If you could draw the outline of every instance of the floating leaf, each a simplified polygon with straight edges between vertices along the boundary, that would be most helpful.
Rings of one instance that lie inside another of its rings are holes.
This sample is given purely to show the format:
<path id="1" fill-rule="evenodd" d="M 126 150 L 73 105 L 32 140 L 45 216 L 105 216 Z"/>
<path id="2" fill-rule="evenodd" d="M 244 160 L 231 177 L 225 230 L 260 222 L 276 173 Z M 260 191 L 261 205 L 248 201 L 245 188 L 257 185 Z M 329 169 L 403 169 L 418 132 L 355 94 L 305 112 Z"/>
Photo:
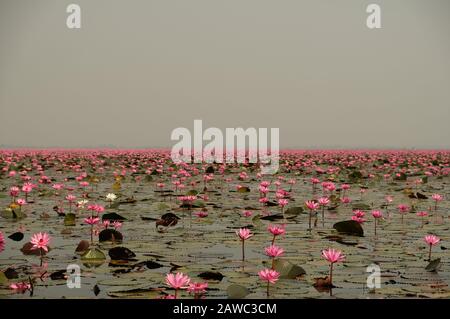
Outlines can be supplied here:
<path id="1" fill-rule="evenodd" d="M 313 286 L 317 288 L 320 291 L 328 291 L 329 288 L 332 288 L 336 286 L 332 285 L 331 281 L 329 276 L 325 276 L 327 277 L 322 277 L 314 278 L 314 282 L 315 281 Z"/>
<path id="2" fill-rule="evenodd" d="M 63 270 L 59 270 L 54 272 L 50 274 L 50 278 L 53 280 L 61 280 L 66 279 L 66 271 L 65 269 Z"/>
<path id="3" fill-rule="evenodd" d="M 69 213 L 65 215 L 64 220 L 64 225 L 67 226 L 74 226 L 76 225 L 75 218 L 76 220 L 76 215 L 72 213 Z"/>
<path id="4" fill-rule="evenodd" d="M 361 224 L 355 221 L 351 220 L 346 220 L 348 221 L 343 221 L 335 223 L 332 227 L 338 231 L 338 232 L 362 237 L 364 236 L 364 232 L 362 227 Z"/>
<path id="5" fill-rule="evenodd" d="M 82 261 L 104 261 L 106 258 L 105 254 L 100 250 L 97 248 L 91 248 L 82 255 L 81 258 Z"/>
<path id="6" fill-rule="evenodd" d="M 194 196 L 198 195 L 198 191 L 194 189 L 190 190 L 186 193 L 186 196 Z"/>
<path id="7" fill-rule="evenodd" d="M 433 260 L 426 266 L 425 270 L 427 270 L 429 272 L 436 272 L 440 269 L 441 265 L 441 258 L 436 258 L 438 259 Z"/>
<path id="8" fill-rule="evenodd" d="M 90 244 L 89 242 L 85 240 L 81 240 L 76 249 L 75 252 L 84 252 L 89 249 Z"/>
<path id="9" fill-rule="evenodd" d="M 97 284 L 93 287 L 93 291 L 96 297 L 97 295 L 98 297 L 99 292 L 100 294 L 100 289 Z"/>
<path id="10" fill-rule="evenodd" d="M 353 182 L 362 178 L 363 176 L 363 174 L 359 171 L 354 171 L 349 174 L 348 173 L 348 178 Z"/>
<path id="11" fill-rule="evenodd" d="M 102 216 L 102 221 L 108 220 L 111 221 L 122 221 L 126 220 L 126 218 L 114 212 L 110 213 L 107 213 Z"/>
<path id="12" fill-rule="evenodd" d="M 11 239 L 14 241 L 20 241 L 24 238 L 24 234 L 21 232 L 16 232 L 7 237 Z"/>
<path id="13" fill-rule="evenodd" d="M 294 279 L 298 277 L 306 274 L 306 271 L 300 266 L 294 264 L 286 260 L 280 259 L 276 259 L 274 263 L 274 269 L 280 273 L 280 278 L 285 279 Z"/>
<path id="14" fill-rule="evenodd" d="M 149 269 L 155 269 L 163 267 L 164 266 L 154 261 L 148 260 L 149 261 L 145 261 L 137 263 L 133 265 L 134 268 L 138 267 L 142 267 L 145 266 Z"/>
<path id="15" fill-rule="evenodd" d="M 425 195 L 419 192 L 417 192 L 416 195 L 418 199 L 428 199 L 428 196 Z"/>
<path id="16" fill-rule="evenodd" d="M 245 298 L 248 294 L 249 296 L 250 292 L 246 287 L 236 284 L 231 284 L 233 285 L 228 286 L 227 290 L 227 294 L 229 299 L 240 299 Z"/>
<path id="17" fill-rule="evenodd" d="M 40 248 L 36 249 L 33 249 L 33 243 L 32 245 L 29 241 L 28 243 L 25 243 L 21 249 L 21 252 L 25 255 L 35 255 L 37 256 L 44 255 L 47 253 L 44 249 Z M 47 249 L 50 251 L 50 248 Z"/>
<path id="18" fill-rule="evenodd" d="M 0 284 L 4 284 L 8 283 L 8 279 L 2 271 L 0 271 Z"/>
<path id="19" fill-rule="evenodd" d="M 286 215 L 297 215 L 305 213 L 304 208 L 302 207 L 289 207 L 285 212 Z"/>
<path id="20" fill-rule="evenodd" d="M 115 247 L 110 249 L 108 252 L 109 255 L 112 260 L 129 260 L 136 256 L 134 252 L 133 252 L 129 249 L 125 247 L 122 247 L 118 246 L 120 247 Z"/>
<path id="21" fill-rule="evenodd" d="M 246 193 L 250 192 L 250 188 L 245 186 L 241 186 L 243 187 L 238 188 L 237 192 L 240 193 Z"/>
<path id="22" fill-rule="evenodd" d="M 203 273 L 198 274 L 198 278 L 199 277 L 205 280 L 215 280 L 220 281 L 222 280 L 224 276 L 219 272 L 215 272 L 207 271 L 205 272 L 201 272 Z"/>
<path id="23" fill-rule="evenodd" d="M 10 267 L 8 268 L 4 271 L 4 275 L 9 279 L 15 279 L 19 277 L 17 276 L 19 276 L 17 271 L 13 268 Z"/>
<path id="24" fill-rule="evenodd" d="M 116 230 L 108 228 L 103 230 L 99 233 L 99 241 L 102 242 L 107 241 L 118 242 L 116 241 L 121 242 L 123 239 L 123 235 L 119 232 Z"/>
<path id="25" fill-rule="evenodd" d="M 159 219 L 155 222 L 156 226 L 160 226 L 159 225 L 167 227 L 171 226 L 175 226 L 180 218 L 174 214 L 172 213 L 165 213 L 167 214 L 163 214 L 160 219 Z"/>
<path id="26" fill-rule="evenodd" d="M 401 173 L 397 176 L 396 174 L 396 177 L 395 175 L 393 179 L 397 181 L 406 181 L 407 179 L 407 175 L 405 173 Z"/>
<path id="27" fill-rule="evenodd" d="M 142 221 L 143 220 L 150 221 L 156 221 L 157 219 L 158 218 L 143 216 L 141 216 Z"/>
<path id="28" fill-rule="evenodd" d="M 1 213 L 2 217 L 9 219 L 22 219 L 26 217 L 26 215 L 20 210 L 22 209 L 12 209 L 8 207 Z"/>
<path id="29" fill-rule="evenodd" d="M 271 214 L 273 215 L 269 215 L 261 217 L 259 218 L 262 220 L 274 221 L 277 220 L 284 219 L 284 216 L 281 214 Z"/>
<path id="30" fill-rule="evenodd" d="M 371 206 L 367 204 L 363 203 L 356 203 L 352 205 L 352 209 L 355 210 L 366 210 L 366 211 L 371 209 Z"/>

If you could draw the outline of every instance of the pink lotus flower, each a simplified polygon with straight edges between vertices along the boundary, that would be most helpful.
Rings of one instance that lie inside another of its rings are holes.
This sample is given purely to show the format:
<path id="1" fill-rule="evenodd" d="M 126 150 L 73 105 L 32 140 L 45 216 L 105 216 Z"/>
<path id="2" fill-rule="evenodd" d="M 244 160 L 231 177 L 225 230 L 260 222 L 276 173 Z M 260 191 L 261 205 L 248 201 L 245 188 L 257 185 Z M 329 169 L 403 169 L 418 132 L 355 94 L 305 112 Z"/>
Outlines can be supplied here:
<path id="1" fill-rule="evenodd" d="M 186 275 L 180 272 L 175 273 L 177 274 L 170 273 L 166 275 L 166 284 L 173 288 L 174 289 L 186 289 L 188 286 L 190 282 L 190 278 Z"/>
<path id="2" fill-rule="evenodd" d="M 242 260 L 244 263 L 245 259 L 245 240 L 246 240 L 253 236 L 253 234 L 251 234 L 250 230 L 246 228 L 242 228 L 237 231 L 236 232 L 242 243 Z"/>
<path id="3" fill-rule="evenodd" d="M 54 190 L 60 190 L 64 188 L 64 185 L 62 184 L 53 184 L 52 187 Z"/>
<path id="4" fill-rule="evenodd" d="M 327 206 L 330 202 L 329 198 L 327 197 L 320 197 L 318 200 L 319 205 L 323 207 L 323 206 Z"/>
<path id="5" fill-rule="evenodd" d="M 250 230 L 246 228 L 242 228 L 235 232 L 242 241 L 246 240 L 254 235 L 252 234 L 251 234 Z"/>
<path id="6" fill-rule="evenodd" d="M 194 298 L 197 298 L 197 295 L 206 293 L 206 289 L 208 288 L 208 283 L 206 282 L 202 282 L 204 283 L 189 283 L 187 290 L 189 293 L 193 293 L 196 297 Z"/>
<path id="7" fill-rule="evenodd" d="M 342 199 L 341 197 L 341 201 L 343 204 L 347 204 L 351 202 L 351 199 L 348 197 L 343 197 Z"/>
<path id="8" fill-rule="evenodd" d="M 30 240 L 30 243 L 33 245 L 31 249 L 42 249 L 47 252 L 48 252 L 48 246 L 50 242 L 51 238 L 50 237 L 47 233 L 42 233 L 40 232 L 33 235 L 32 236 Z"/>
<path id="9" fill-rule="evenodd" d="M 288 201 L 289 200 L 285 199 L 282 198 L 278 200 L 278 205 L 279 203 L 280 207 L 284 208 L 288 203 Z"/>
<path id="10" fill-rule="evenodd" d="M 374 233 L 376 237 L 377 231 L 377 219 L 382 218 L 383 216 L 382 212 L 378 210 L 374 210 L 373 212 L 372 210 L 372 216 L 375 218 L 374 223 Z"/>
<path id="11" fill-rule="evenodd" d="M 309 223 L 309 227 L 308 230 L 310 231 L 312 230 L 311 223 L 312 213 L 316 211 L 320 206 L 319 203 L 311 200 L 307 200 L 309 201 L 305 201 L 305 205 L 309 210 L 308 219 Z"/>
<path id="12" fill-rule="evenodd" d="M 269 187 L 271 183 L 268 181 L 261 181 L 260 183 L 260 187 L 261 186 L 266 188 Z"/>
<path id="13" fill-rule="evenodd" d="M 275 245 L 272 245 L 267 247 L 266 246 L 265 251 L 266 255 L 272 258 L 275 258 L 283 255 L 284 253 L 284 249 L 280 247 Z"/>
<path id="14" fill-rule="evenodd" d="M 345 255 L 343 255 L 341 251 L 330 248 L 322 251 L 322 257 L 326 259 L 330 264 L 329 277 L 329 282 L 331 287 L 333 286 L 332 281 L 333 271 L 333 267 L 334 263 L 337 263 L 342 261 L 345 260 Z"/>
<path id="15" fill-rule="evenodd" d="M 11 187 L 9 192 L 11 197 L 15 198 L 16 197 L 19 195 L 20 191 L 20 189 L 18 187 L 14 186 L 12 187 Z"/>
<path id="16" fill-rule="evenodd" d="M 268 230 L 275 238 L 275 236 L 284 235 L 286 233 L 285 226 L 286 225 L 277 225 L 273 224 L 268 226 Z"/>
<path id="17" fill-rule="evenodd" d="M 318 203 L 314 201 L 305 201 L 305 204 L 308 209 L 312 211 L 316 211 L 319 207 L 319 203 Z"/>
<path id="18" fill-rule="evenodd" d="M 429 245 L 433 246 L 439 243 L 440 242 L 440 238 L 434 235 L 427 235 L 424 237 L 424 241 Z"/>
<path id="19" fill-rule="evenodd" d="M 121 228 L 122 227 L 122 223 L 118 221 L 114 221 L 113 226 L 115 230 L 117 230 Z"/>
<path id="20" fill-rule="evenodd" d="M 98 223 L 100 219 L 97 217 L 91 217 L 93 216 L 86 218 L 84 220 L 85 223 L 90 225 L 94 225 L 98 224 Z"/>
<path id="21" fill-rule="evenodd" d="M 280 275 L 281 274 L 276 271 L 272 269 L 267 268 L 258 272 L 259 278 L 264 281 L 267 281 L 268 283 L 275 284 L 277 280 L 278 281 Z"/>
<path id="22" fill-rule="evenodd" d="M 372 210 L 372 215 L 375 219 L 382 218 L 383 216 L 382 212 L 378 210 L 374 210 L 373 212 Z"/>
<path id="23" fill-rule="evenodd" d="M 429 259 L 431 262 L 431 258 L 432 248 L 433 246 L 438 244 L 440 242 L 440 238 L 434 235 L 426 235 L 424 238 L 425 244 L 426 242 L 429 246 Z"/>
<path id="24" fill-rule="evenodd" d="M 433 194 L 431 197 L 434 201 L 439 202 L 443 200 L 443 196 L 439 194 Z"/>
<path id="25" fill-rule="evenodd" d="M 193 214 L 200 218 L 204 218 L 208 216 L 208 212 L 204 211 L 198 211 L 200 212 L 196 212 Z"/>
<path id="26" fill-rule="evenodd" d="M 404 214 L 408 212 L 409 210 L 409 206 L 408 206 L 404 204 L 401 204 L 397 206 L 398 209 L 401 214 Z"/>
<path id="27" fill-rule="evenodd" d="M 250 211 L 243 211 L 242 215 L 245 217 L 251 217 L 252 216 L 252 212 Z"/>
<path id="28" fill-rule="evenodd" d="M 341 262 L 341 261 L 345 260 L 345 255 L 339 250 L 337 250 L 330 248 L 326 250 L 323 250 L 322 253 L 322 257 L 326 259 L 328 262 L 333 263 Z"/>
<path id="29" fill-rule="evenodd" d="M 26 194 L 30 193 L 33 189 L 33 187 L 29 184 L 25 184 L 27 185 L 23 185 L 22 188 L 22 192 L 26 193 Z"/>
<path id="30" fill-rule="evenodd" d="M 420 217 L 424 217 L 428 216 L 428 212 L 424 211 L 420 211 L 415 214 Z"/>
<path id="31" fill-rule="evenodd" d="M 365 222 L 367 220 L 361 217 L 356 216 L 352 216 L 351 219 L 352 220 L 357 222 L 361 224 Z"/>
<path id="32" fill-rule="evenodd" d="M 71 203 L 75 201 L 76 200 L 76 196 L 71 194 L 70 194 L 65 197 L 68 202 L 69 200 L 69 203 Z"/>
<path id="33" fill-rule="evenodd" d="M 9 287 L 17 292 L 21 293 L 25 293 L 24 292 L 31 289 L 31 287 L 30 283 L 22 282 L 16 282 L 18 283 L 13 283 L 9 285 Z"/>
<path id="34" fill-rule="evenodd" d="M 270 191 L 269 190 L 267 187 L 259 186 L 259 192 L 262 194 L 266 194 Z"/>
<path id="35" fill-rule="evenodd" d="M 166 284 L 174 289 L 175 289 L 175 293 L 174 298 L 175 300 L 177 298 L 177 294 L 179 289 L 187 289 L 190 282 L 190 278 L 182 273 L 178 272 L 175 274 L 170 273 L 166 275 Z"/>
<path id="36" fill-rule="evenodd" d="M 397 206 L 397 210 L 398 208 L 400 215 L 401 213 L 401 221 L 403 225 L 404 215 L 404 214 L 408 213 L 409 209 L 410 209 L 409 206 L 408 206 L 404 204 L 401 204 Z"/>
<path id="37" fill-rule="evenodd" d="M 276 271 L 275 270 L 266 268 L 258 272 L 259 278 L 262 280 L 267 282 L 267 286 L 266 291 L 267 297 L 269 297 L 269 288 L 270 284 L 275 284 L 277 280 L 278 281 L 280 275 L 281 274 Z"/>
<path id="38" fill-rule="evenodd" d="M 443 200 L 443 196 L 439 194 L 434 194 L 431 196 L 432 198 L 435 202 L 435 210 L 437 210 L 437 206 L 438 202 L 442 201 Z"/>
<path id="39" fill-rule="evenodd" d="M 26 205 L 27 203 L 25 199 L 17 199 L 16 203 L 20 206 Z"/>

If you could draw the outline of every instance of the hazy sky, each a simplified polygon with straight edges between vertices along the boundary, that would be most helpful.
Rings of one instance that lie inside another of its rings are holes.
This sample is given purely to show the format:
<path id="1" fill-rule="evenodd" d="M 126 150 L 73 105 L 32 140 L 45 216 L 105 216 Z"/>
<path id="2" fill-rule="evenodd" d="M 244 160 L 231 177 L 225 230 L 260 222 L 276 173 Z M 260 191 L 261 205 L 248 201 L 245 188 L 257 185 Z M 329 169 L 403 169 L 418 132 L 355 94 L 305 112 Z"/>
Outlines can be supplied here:
<path id="1" fill-rule="evenodd" d="M 193 119 L 202 119 L 205 127 L 279 127 L 281 147 L 347 147 L 450 148 L 450 0 L 397 0 L 393 1 L 331 0 L 141 0 L 51 0 L 0 0 L 0 145 L 19 146 L 60 146 L 71 147 L 111 145 L 121 147 L 171 146 L 170 133 L 176 127 L 193 128 Z M 382 29 L 371 30 L 366 27 L 366 6 L 371 3 L 380 4 L 382 11 Z M 81 6 L 82 29 L 72 31 L 66 27 L 66 6 L 74 2 Z"/>

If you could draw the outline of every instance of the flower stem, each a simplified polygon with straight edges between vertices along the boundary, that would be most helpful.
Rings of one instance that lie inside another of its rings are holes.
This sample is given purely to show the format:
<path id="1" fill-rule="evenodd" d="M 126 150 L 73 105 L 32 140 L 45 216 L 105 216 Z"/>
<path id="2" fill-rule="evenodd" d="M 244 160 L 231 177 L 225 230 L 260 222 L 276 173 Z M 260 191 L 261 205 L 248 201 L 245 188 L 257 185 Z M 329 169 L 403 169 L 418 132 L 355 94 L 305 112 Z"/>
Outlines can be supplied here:
<path id="1" fill-rule="evenodd" d="M 334 286 L 333 285 L 332 283 L 333 269 L 333 263 L 330 263 L 330 270 L 329 275 L 330 283 L 330 287 Z"/>

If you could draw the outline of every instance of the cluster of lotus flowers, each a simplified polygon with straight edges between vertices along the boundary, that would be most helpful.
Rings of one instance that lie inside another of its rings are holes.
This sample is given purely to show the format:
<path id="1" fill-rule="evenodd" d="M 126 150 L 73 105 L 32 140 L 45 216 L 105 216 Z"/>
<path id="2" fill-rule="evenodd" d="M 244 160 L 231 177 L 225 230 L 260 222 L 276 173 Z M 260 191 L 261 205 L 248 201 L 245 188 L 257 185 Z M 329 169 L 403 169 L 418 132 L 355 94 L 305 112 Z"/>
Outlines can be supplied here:
<path id="1" fill-rule="evenodd" d="M 167 176 L 170 182 L 159 180 L 155 183 L 155 188 L 163 192 L 170 186 L 176 197 L 187 209 L 191 210 L 194 202 L 198 200 L 208 201 L 206 192 L 213 182 L 221 177 L 229 185 L 234 179 L 224 176 L 227 168 L 242 168 L 248 165 L 217 164 L 215 173 L 207 173 L 208 164 L 198 166 L 182 163 L 175 167 L 170 161 L 169 152 L 156 151 L 144 152 L 135 151 L 131 152 L 113 151 L 109 153 L 81 151 L 77 152 L 42 152 L 38 160 L 35 153 L 5 152 L 1 153 L 2 165 L 2 173 L 15 182 L 7 191 L 12 201 L 7 207 L 14 211 L 22 211 L 33 202 L 30 197 L 35 189 L 41 186 L 52 190 L 57 200 L 56 211 L 60 214 L 64 214 L 66 206 L 70 214 L 74 213 L 83 216 L 84 223 L 90 227 L 90 244 L 94 246 L 94 237 L 103 229 L 113 228 L 120 229 L 122 225 L 120 221 L 101 220 L 101 214 L 106 210 L 104 205 L 89 202 L 88 188 L 95 186 L 96 182 L 88 178 L 85 168 L 73 162 L 73 158 L 82 158 L 94 170 L 100 174 L 111 168 L 106 163 L 105 157 L 120 164 L 114 166 L 113 176 L 117 182 L 127 174 L 139 173 L 144 167 L 146 175 Z M 346 183 L 337 184 L 332 177 L 345 167 L 368 166 L 375 167 L 369 172 L 364 172 L 368 180 L 381 176 L 385 181 L 423 172 L 424 176 L 448 176 L 450 172 L 448 165 L 433 165 L 441 157 L 433 153 L 405 153 L 349 152 L 345 153 L 320 151 L 316 152 L 299 152 L 294 151 L 281 153 L 281 172 L 270 181 L 266 180 L 260 173 L 255 174 L 259 184 L 256 190 L 259 194 L 258 202 L 262 207 L 262 215 L 269 214 L 266 208 L 270 202 L 279 206 L 280 212 L 284 214 L 293 195 L 292 188 L 297 182 L 296 178 L 286 178 L 281 173 L 294 171 L 304 174 L 313 174 L 306 187 L 311 188 L 312 197 L 304 202 L 304 208 L 308 210 L 308 231 L 317 226 L 318 216 L 320 212 L 323 226 L 325 221 L 325 210 L 331 203 L 338 201 L 344 205 L 353 202 L 349 194 L 352 186 Z M 275 284 L 280 278 L 280 273 L 275 269 L 276 259 L 284 256 L 285 250 L 275 242 L 277 238 L 286 234 L 286 229 L 284 225 L 272 224 L 267 228 L 272 237 L 270 245 L 264 248 L 264 254 L 270 258 L 271 266 L 260 270 L 257 275 L 266 285 L 268 296 L 270 284 Z M 208 288 L 207 282 L 192 282 L 188 276 L 182 273 L 169 273 L 166 277 L 166 284 L 176 292 L 166 298 L 177 298 L 180 290 L 186 290 L 197 298 L 203 298 Z M 388 195 L 384 198 L 386 210 L 374 209 L 368 213 L 359 209 L 354 209 L 350 219 L 360 224 L 367 223 L 366 214 L 373 217 L 375 236 L 377 232 L 378 220 L 391 217 L 390 207 L 395 199 Z M 56 182 L 44 174 L 45 168 L 44 163 L 49 166 L 61 165 L 61 170 L 78 173 L 75 179 L 77 186 L 68 185 L 68 180 Z M 41 263 L 50 249 L 51 237 L 47 232 L 36 232 L 29 240 L 32 250 L 38 250 Z M 346 259 L 342 251 L 325 246 L 320 255 L 330 264 L 329 274 L 325 283 L 332 288 L 333 265 Z M 442 194 L 434 194 L 430 196 L 434 205 L 427 210 L 421 210 L 415 213 L 423 219 L 428 216 L 431 210 L 437 211 L 439 203 L 445 199 Z M 245 242 L 254 235 L 248 228 L 241 228 L 235 232 L 242 244 L 242 261 L 245 262 Z M 193 179 L 199 175 L 205 191 L 204 194 L 191 195 L 181 193 L 188 185 L 195 187 L 198 182 Z M 434 234 L 427 234 L 424 238 L 425 244 L 429 246 L 429 258 L 431 261 L 432 247 L 440 243 L 440 238 Z M 405 215 L 411 211 L 411 207 L 402 203 L 395 206 L 403 224 Z M 32 289 L 32 282 L 17 282 L 10 285 L 12 289 L 20 291 Z M 16 171 L 14 166 L 25 159 L 29 159 L 31 163 L 27 169 Z M 238 183 L 249 180 L 251 176 L 245 171 L 240 171 L 236 177 Z M 107 193 L 103 199 L 111 205 L 118 198 L 114 193 Z M 0 230 L 0 252 L 4 251 L 6 243 L 5 237 Z M 131 156 L 140 161 L 140 165 L 127 163 L 125 159 Z M 193 213 L 199 218 L 208 217 L 208 212 L 203 210 Z M 364 186 L 357 190 L 361 199 L 368 190 Z M 38 171 L 38 179 L 33 181 L 30 171 Z M 251 217 L 253 213 L 249 210 L 243 210 L 242 216 Z M 239 192 L 247 186 L 236 184 L 236 190 Z M 413 181 L 412 187 L 419 185 L 422 181 L 418 179 Z M 406 168 L 408 162 L 414 168 Z M 142 177 L 134 176 L 136 182 Z M 320 165 L 328 165 L 326 170 Z M 274 198 L 270 198 L 270 193 L 274 193 Z M 76 194 L 77 187 L 81 195 Z M 318 189 L 320 194 L 316 196 Z"/>

